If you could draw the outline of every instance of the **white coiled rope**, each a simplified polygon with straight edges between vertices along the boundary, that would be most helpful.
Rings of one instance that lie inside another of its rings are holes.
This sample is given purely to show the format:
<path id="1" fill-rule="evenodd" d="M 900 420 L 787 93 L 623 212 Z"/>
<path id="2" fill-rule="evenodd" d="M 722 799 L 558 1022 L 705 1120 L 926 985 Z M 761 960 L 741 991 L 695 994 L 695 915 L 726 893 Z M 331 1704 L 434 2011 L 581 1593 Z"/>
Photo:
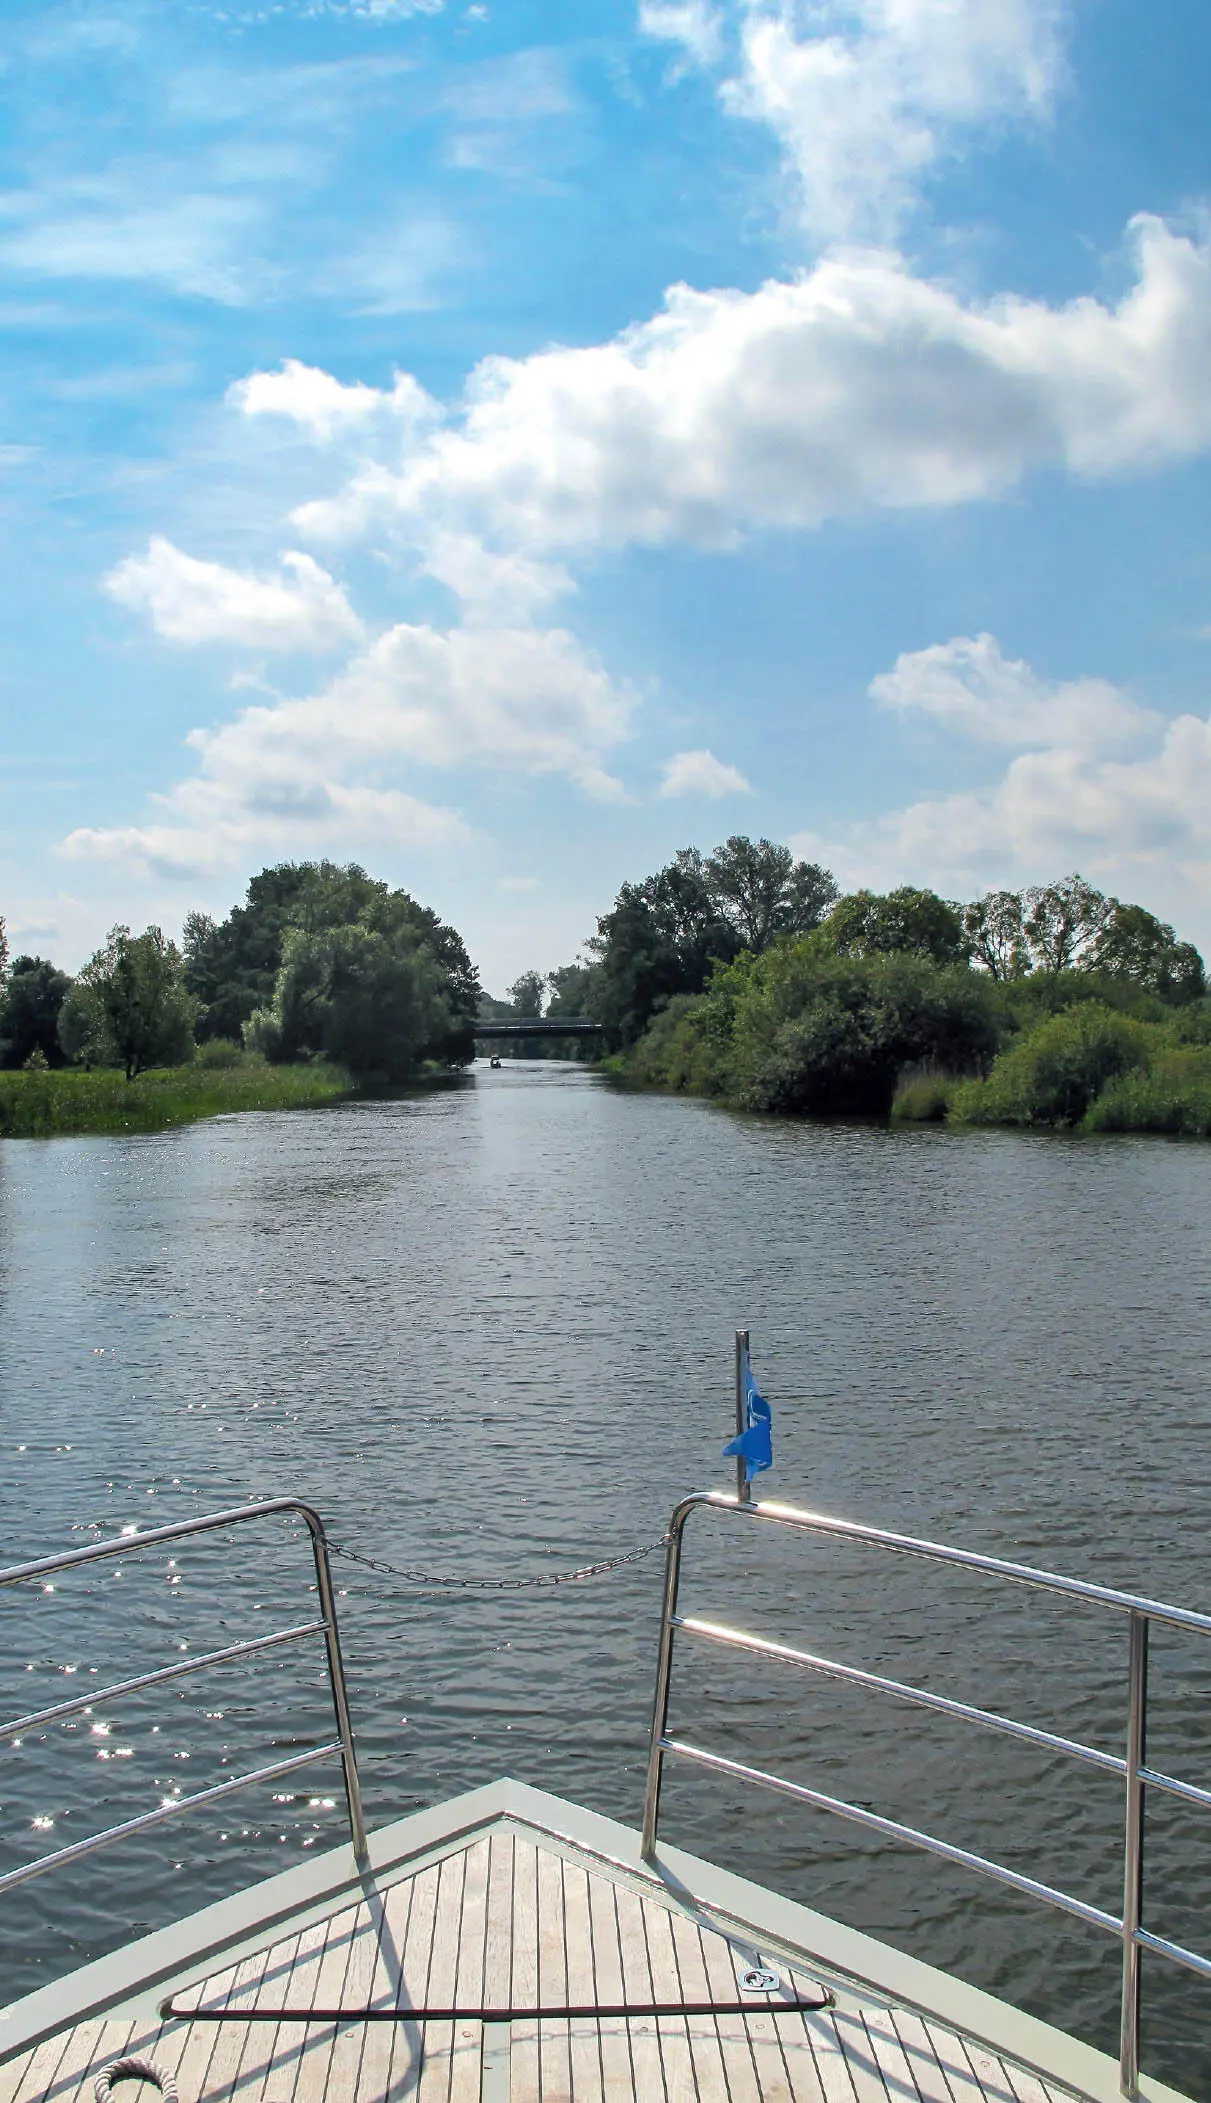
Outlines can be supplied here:
<path id="1" fill-rule="evenodd" d="M 95 2103 L 112 2103 L 112 2087 L 122 2080 L 139 2080 L 151 2083 L 160 2091 L 165 2103 L 179 2103 L 179 2091 L 174 2077 L 162 2068 L 151 2058 L 138 2055 L 131 2055 L 113 2060 L 96 2075 L 94 2082 Z"/>

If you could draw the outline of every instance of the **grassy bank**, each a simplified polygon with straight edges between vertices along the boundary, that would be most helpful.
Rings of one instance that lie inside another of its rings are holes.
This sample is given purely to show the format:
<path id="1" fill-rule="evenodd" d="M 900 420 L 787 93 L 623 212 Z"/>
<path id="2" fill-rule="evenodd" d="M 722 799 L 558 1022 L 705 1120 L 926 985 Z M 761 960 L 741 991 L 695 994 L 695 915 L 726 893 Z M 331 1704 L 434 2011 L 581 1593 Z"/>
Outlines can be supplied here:
<path id="1" fill-rule="evenodd" d="M 335 1100 L 351 1092 L 348 1078 L 340 1069 L 319 1061 L 297 1066 L 275 1066 L 251 1059 L 215 1069 L 201 1064 L 147 1071 L 129 1084 L 119 1071 L 0 1072 L 0 1137 L 39 1137 L 152 1131 L 215 1115 L 244 1111 L 296 1108 Z"/>

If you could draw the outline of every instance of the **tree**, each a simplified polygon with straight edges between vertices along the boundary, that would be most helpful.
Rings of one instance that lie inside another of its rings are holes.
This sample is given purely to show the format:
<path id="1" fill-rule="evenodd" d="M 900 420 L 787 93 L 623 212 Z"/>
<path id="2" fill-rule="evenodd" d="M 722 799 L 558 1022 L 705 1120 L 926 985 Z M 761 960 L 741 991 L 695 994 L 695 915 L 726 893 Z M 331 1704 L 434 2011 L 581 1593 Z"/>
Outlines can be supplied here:
<path id="1" fill-rule="evenodd" d="M 994 979 L 1003 982 L 1022 976 L 1030 967 L 1025 928 L 1026 910 L 1021 893 L 1002 890 L 991 892 L 963 908 L 963 927 L 973 960 L 987 970 Z"/>
<path id="2" fill-rule="evenodd" d="M 186 982 L 202 1004 L 199 1037 L 239 1037 L 254 1011 L 272 1008 L 287 938 L 293 929 L 313 933 L 359 924 L 390 936 L 401 927 L 411 929 L 443 968 L 450 1021 L 446 1055 L 452 1060 L 473 1056 L 472 1026 L 480 1002 L 478 977 L 457 932 L 405 893 L 371 877 L 357 864 L 340 865 L 327 861 L 281 864 L 263 870 L 249 882 L 245 902 L 218 923 L 205 914 L 191 913 L 185 923 Z"/>
<path id="3" fill-rule="evenodd" d="M 513 1013 L 518 1019 L 541 1019 L 546 989 L 546 982 L 542 974 L 536 970 L 530 970 L 521 974 L 507 990 Z"/>
<path id="4" fill-rule="evenodd" d="M 551 1019 L 580 1019 L 586 1015 L 585 1001 L 592 982 L 592 966 L 583 962 L 561 966 L 547 975 L 547 985 L 551 995 L 547 1013 Z"/>
<path id="5" fill-rule="evenodd" d="M 642 1035 L 653 1015 L 679 994 L 701 992 L 715 964 L 733 960 L 743 949 L 761 951 L 780 935 L 813 928 L 837 890 L 830 873 L 813 864 L 796 861 L 788 848 L 735 835 L 708 858 L 695 848 L 682 849 L 664 868 L 637 884 L 624 883 L 610 912 L 599 919 L 597 932 L 586 944 L 593 961 L 582 994 L 584 1013 L 602 1023 L 609 1048 L 631 1045 Z"/>
<path id="6" fill-rule="evenodd" d="M 0 915 L 0 989 L 3 989 L 8 973 L 8 965 L 9 949 L 5 922 L 4 917 Z"/>
<path id="7" fill-rule="evenodd" d="M 39 1052 L 47 1065 L 60 1065 L 63 1055 L 58 1036 L 58 1023 L 64 1000 L 71 986 L 71 978 L 47 960 L 25 954 L 14 959 L 6 993 L 0 996 L 0 1063 L 8 1067 L 23 1067 L 35 1052 Z"/>
<path id="8" fill-rule="evenodd" d="M 255 1012 L 245 1032 L 250 1046 L 278 1061 L 318 1053 L 346 1066 L 350 1072 L 397 1082 L 416 1072 L 427 1058 L 441 1057 L 454 1029 L 442 966 L 412 928 L 376 929 L 360 921 L 332 928 L 295 929 L 288 935 L 271 1008 Z"/>
<path id="9" fill-rule="evenodd" d="M 863 890 L 840 899 L 822 925 L 822 934 L 839 955 L 854 957 L 897 954 L 921 956 L 941 966 L 967 961 L 969 951 L 960 908 L 932 891 L 904 886 L 885 895 Z"/>
<path id="10" fill-rule="evenodd" d="M 1101 926 L 1087 953 L 1089 968 L 1113 977 L 1129 979 L 1174 1005 L 1200 999 L 1207 989 L 1203 959 L 1193 944 L 1178 941 L 1172 926 L 1159 920 L 1142 907 L 1112 899 Z"/>
<path id="11" fill-rule="evenodd" d="M 1058 973 L 1077 963 L 1086 964 L 1091 950 L 1105 926 L 1114 903 L 1075 872 L 1061 881 L 1045 886 L 1028 888 L 1024 893 L 1024 931 L 1033 964 L 1040 970 Z"/>
<path id="12" fill-rule="evenodd" d="M 732 836 L 706 860 L 703 870 L 707 892 L 716 911 L 730 922 L 744 946 L 759 955 L 778 934 L 807 932 L 816 927 L 839 893 L 831 874 L 816 864 L 796 860 L 790 849 L 763 838 L 755 842 L 744 836 Z"/>
<path id="13" fill-rule="evenodd" d="M 59 1019 L 59 1041 L 69 1058 L 89 1057 L 103 1064 L 122 1064 L 128 1081 L 150 1066 L 179 1064 L 193 1055 L 196 1001 L 185 986 L 181 954 L 156 925 L 135 938 L 126 926 L 114 926 L 103 947 L 90 959 L 64 999 Z"/>

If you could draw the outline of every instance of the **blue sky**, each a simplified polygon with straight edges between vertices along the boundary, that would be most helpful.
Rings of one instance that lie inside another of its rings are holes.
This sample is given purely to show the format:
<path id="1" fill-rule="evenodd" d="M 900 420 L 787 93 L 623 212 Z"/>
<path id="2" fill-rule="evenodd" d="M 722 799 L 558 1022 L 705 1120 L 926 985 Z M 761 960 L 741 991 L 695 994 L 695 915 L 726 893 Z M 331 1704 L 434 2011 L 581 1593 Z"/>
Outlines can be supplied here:
<path id="1" fill-rule="evenodd" d="M 1211 948 L 1211 234 L 1206 106 L 1211 20 L 1192 0 L 1170 0 L 1162 28 L 1139 0 L 437 0 L 120 0 L 65 7 L 9 0 L 3 33 L 4 165 L 0 180 L 0 512 L 6 592 L 0 643 L 0 903 L 14 943 L 76 966 L 115 920 L 177 929 L 191 905 L 224 912 L 265 861 L 328 853 L 404 884 L 462 928 L 489 987 L 571 958 L 623 878 L 734 831 L 770 834 L 830 863 L 843 883 L 931 882 L 954 897 L 1080 870 Z"/>

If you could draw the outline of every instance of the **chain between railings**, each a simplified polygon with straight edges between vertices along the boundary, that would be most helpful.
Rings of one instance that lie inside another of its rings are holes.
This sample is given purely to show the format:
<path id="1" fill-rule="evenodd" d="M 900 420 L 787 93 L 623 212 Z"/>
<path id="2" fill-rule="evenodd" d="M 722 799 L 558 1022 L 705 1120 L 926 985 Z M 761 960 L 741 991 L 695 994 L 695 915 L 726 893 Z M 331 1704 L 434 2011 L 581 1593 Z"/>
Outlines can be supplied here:
<path id="1" fill-rule="evenodd" d="M 639 1562 L 668 1547 L 670 1535 L 667 1531 L 658 1539 L 627 1552 L 572 1569 L 530 1576 L 498 1578 L 467 1576 L 396 1566 L 380 1558 L 372 1557 L 332 1540 L 327 1541 L 330 1553 L 366 1568 L 415 1586 L 457 1590 L 506 1592 L 555 1587 L 584 1581 Z"/>

